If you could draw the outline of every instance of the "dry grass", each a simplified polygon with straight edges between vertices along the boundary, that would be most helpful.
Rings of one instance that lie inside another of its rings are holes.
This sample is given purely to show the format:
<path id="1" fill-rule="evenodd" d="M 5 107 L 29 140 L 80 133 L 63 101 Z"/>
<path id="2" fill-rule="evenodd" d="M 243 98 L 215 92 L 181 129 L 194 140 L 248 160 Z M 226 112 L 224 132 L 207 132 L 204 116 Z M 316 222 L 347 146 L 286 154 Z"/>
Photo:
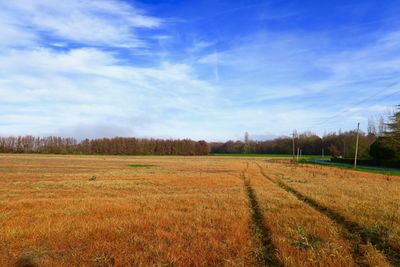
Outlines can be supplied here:
<path id="1" fill-rule="evenodd" d="M 256 258 L 260 243 L 255 237 L 251 227 L 253 223 L 252 209 L 259 207 L 264 222 L 257 227 L 265 227 L 265 234 L 270 237 L 270 251 L 284 266 L 351 266 L 359 263 L 354 251 L 354 242 L 345 235 L 340 225 L 295 197 L 261 175 L 256 163 L 260 163 L 265 170 L 299 190 L 362 224 L 373 225 L 372 220 L 387 227 L 390 222 L 389 217 L 378 217 L 389 213 L 399 199 L 399 181 L 392 178 L 389 182 L 383 176 L 340 170 L 335 171 L 317 166 L 293 166 L 281 161 L 267 162 L 263 159 L 216 157 L 152 157 L 22 155 L 0 154 L 0 266 L 12 266 L 18 261 L 22 263 L 33 262 L 41 266 L 147 266 L 151 265 L 198 266 L 249 266 L 260 265 Z M 372 245 L 362 247 L 365 261 L 372 266 L 384 266 L 388 262 Z M 245 174 L 256 198 L 253 207 L 249 204 L 241 174 L 246 169 Z M 393 220 L 391 242 L 395 242 L 398 237 L 399 222 L 397 217 Z M 352 210 L 355 206 L 346 202 L 363 203 L 362 210 Z M 363 188 L 355 194 L 353 188 L 357 183 Z M 392 187 L 382 187 L 383 182 L 392 183 Z M 380 197 L 375 194 L 387 190 Z M 90 180 L 94 175 L 97 180 Z"/>
<path id="2" fill-rule="evenodd" d="M 356 222 L 359 226 L 363 228 L 361 235 L 369 239 L 380 238 L 390 246 L 400 251 L 400 177 L 368 173 L 346 170 L 314 165 L 296 165 L 287 163 L 275 164 L 263 161 L 262 165 L 265 171 L 274 179 L 279 180 L 293 188 L 304 196 L 311 198 L 323 206 L 343 217 L 350 222 Z M 368 249 L 370 255 L 372 249 Z M 398 251 L 396 257 L 399 258 Z"/>
<path id="3" fill-rule="evenodd" d="M 272 240 L 276 247 L 276 256 L 283 262 L 285 266 L 354 266 L 354 261 L 352 255 L 352 244 L 342 238 L 340 229 L 329 219 L 297 199 L 262 176 L 258 168 L 255 164 L 251 164 L 248 173 L 258 197 L 259 202 L 264 214 L 266 224 L 270 230 L 272 236 Z"/>
<path id="4" fill-rule="evenodd" d="M 124 157 L 101 157 L 2 155 L 0 163 L 1 172 L 0 185 L 0 241 L 1 245 L 0 266 L 12 265 L 21 256 L 29 256 L 36 262 L 44 266 L 114 266 L 166 264 L 182 266 L 193 265 L 250 265 L 253 260 L 250 256 L 251 246 L 248 226 L 249 222 L 248 209 L 241 181 L 235 175 L 239 172 L 236 165 L 204 158 Z M 127 165 L 133 163 L 148 163 L 156 166 L 152 168 L 131 168 Z M 88 181 L 93 175 L 97 177 L 96 181 Z"/>

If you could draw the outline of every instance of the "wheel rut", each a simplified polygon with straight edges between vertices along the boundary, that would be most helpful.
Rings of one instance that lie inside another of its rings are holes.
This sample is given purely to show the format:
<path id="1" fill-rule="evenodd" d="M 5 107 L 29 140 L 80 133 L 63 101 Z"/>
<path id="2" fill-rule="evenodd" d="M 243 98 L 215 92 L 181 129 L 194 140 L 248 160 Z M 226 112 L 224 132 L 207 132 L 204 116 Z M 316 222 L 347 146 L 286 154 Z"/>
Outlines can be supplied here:
<path id="1" fill-rule="evenodd" d="M 376 233 L 372 234 L 370 230 L 364 227 L 358 223 L 350 220 L 341 214 L 321 204 L 315 200 L 301 193 L 294 188 L 288 185 L 279 179 L 274 179 L 266 174 L 260 165 L 257 163 L 258 166 L 262 175 L 269 180 L 297 198 L 304 203 L 326 216 L 342 228 L 342 236 L 352 244 L 353 248 L 352 254 L 355 262 L 361 266 L 368 266 L 364 253 L 361 248 L 361 245 L 366 245 L 368 242 L 375 246 L 379 251 L 383 253 L 388 261 L 395 266 L 400 266 L 400 249 L 391 245 L 383 236 Z"/>
<path id="2" fill-rule="evenodd" d="M 247 197 L 250 211 L 251 221 L 251 225 L 250 225 L 252 237 L 257 245 L 256 251 L 254 252 L 256 260 L 263 266 L 283 266 L 277 258 L 276 259 L 275 253 L 276 249 L 273 243 L 271 238 L 270 231 L 265 224 L 265 220 L 257 198 L 256 193 L 252 186 L 249 178 L 245 176 L 245 171 L 240 173 L 240 178 L 243 180 L 245 192 Z"/>

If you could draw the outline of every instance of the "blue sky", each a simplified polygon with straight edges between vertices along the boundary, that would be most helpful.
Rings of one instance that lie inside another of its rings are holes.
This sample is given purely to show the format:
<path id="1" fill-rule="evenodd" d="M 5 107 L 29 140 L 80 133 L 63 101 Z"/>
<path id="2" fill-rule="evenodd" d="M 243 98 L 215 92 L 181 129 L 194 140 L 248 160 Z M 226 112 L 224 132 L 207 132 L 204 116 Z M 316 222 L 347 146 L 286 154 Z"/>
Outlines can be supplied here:
<path id="1" fill-rule="evenodd" d="M 123 136 L 206 139 L 210 141 L 242 138 L 246 130 L 252 138 L 261 139 L 290 134 L 293 129 L 321 134 L 341 129 L 346 130 L 355 128 L 358 121 L 365 130 L 368 117 L 386 115 L 400 100 L 400 1 L 164 1 L 72 0 L 66 1 L 36 0 L 0 0 L 0 135 L 59 135 L 80 138 Z"/>

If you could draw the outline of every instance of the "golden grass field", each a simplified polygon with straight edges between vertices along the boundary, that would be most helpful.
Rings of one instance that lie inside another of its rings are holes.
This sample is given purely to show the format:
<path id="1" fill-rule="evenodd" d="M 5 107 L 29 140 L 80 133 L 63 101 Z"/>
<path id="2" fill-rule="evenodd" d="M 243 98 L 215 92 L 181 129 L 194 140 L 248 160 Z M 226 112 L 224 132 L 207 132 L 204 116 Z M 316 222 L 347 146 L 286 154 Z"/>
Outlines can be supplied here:
<path id="1" fill-rule="evenodd" d="M 0 154 L 0 266 L 103 266 L 347 266 L 398 266 L 400 246 L 400 177 L 352 171 L 323 166 L 291 164 L 287 159 L 238 157 L 118 156 L 99 156 Z M 132 168 L 131 164 L 141 164 Z"/>

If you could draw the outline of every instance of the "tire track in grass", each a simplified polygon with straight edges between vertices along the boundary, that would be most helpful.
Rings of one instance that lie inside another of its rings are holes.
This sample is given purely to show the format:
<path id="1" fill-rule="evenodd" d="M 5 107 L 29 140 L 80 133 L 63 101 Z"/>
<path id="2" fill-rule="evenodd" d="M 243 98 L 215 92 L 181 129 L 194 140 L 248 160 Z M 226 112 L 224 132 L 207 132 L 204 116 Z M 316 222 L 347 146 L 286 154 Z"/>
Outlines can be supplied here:
<path id="1" fill-rule="evenodd" d="M 262 175 L 266 178 L 294 196 L 303 202 L 326 216 L 339 225 L 344 231 L 345 238 L 349 240 L 353 245 L 353 257 L 356 262 L 364 266 L 366 263 L 365 256 L 361 249 L 360 245 L 365 245 L 369 242 L 385 255 L 386 259 L 394 266 L 400 266 L 400 249 L 389 244 L 381 234 L 377 233 L 373 233 L 368 229 L 359 224 L 348 219 L 339 213 L 321 204 L 315 200 L 301 193 L 292 187 L 283 182 L 279 179 L 276 180 L 266 175 L 261 166 L 257 163 L 258 166 Z"/>
<path id="2" fill-rule="evenodd" d="M 251 232 L 253 237 L 257 244 L 257 249 L 255 253 L 255 257 L 259 263 L 263 266 L 283 266 L 274 255 L 275 247 L 272 241 L 269 231 L 264 222 L 264 217 L 262 213 L 254 190 L 251 185 L 250 180 L 246 177 L 243 171 L 240 176 L 244 183 L 244 186 L 249 205 L 251 216 Z"/>

